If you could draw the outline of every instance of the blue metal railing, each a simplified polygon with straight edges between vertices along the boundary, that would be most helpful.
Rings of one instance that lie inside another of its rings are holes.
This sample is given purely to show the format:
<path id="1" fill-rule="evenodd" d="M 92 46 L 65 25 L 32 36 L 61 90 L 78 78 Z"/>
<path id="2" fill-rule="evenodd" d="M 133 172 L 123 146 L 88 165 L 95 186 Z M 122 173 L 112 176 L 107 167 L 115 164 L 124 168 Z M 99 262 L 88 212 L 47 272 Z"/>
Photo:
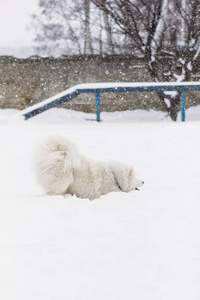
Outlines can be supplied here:
<path id="1" fill-rule="evenodd" d="M 164 91 L 170 92 L 174 91 L 181 92 L 181 101 L 182 121 L 185 121 L 185 104 L 186 98 L 185 91 L 193 91 L 200 90 L 200 82 L 182 82 L 178 83 L 156 82 L 158 83 L 151 82 L 143 83 L 139 83 L 101 83 L 93 84 L 95 83 L 77 85 L 69 89 L 50 98 L 28 108 L 22 111 L 21 114 L 25 117 L 25 121 L 26 120 L 55 106 L 63 103 L 73 98 L 82 93 L 96 93 L 96 121 L 100 122 L 100 93 L 117 92 L 166 92 Z"/>

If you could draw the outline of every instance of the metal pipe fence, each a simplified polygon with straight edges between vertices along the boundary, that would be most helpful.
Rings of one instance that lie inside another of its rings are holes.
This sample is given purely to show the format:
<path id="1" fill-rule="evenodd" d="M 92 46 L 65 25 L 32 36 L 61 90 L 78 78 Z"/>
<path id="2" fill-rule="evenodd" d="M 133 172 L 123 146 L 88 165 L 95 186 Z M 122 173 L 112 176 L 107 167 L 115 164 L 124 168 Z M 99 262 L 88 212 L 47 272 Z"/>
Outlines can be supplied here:
<path id="1" fill-rule="evenodd" d="M 92 93 L 96 94 L 96 118 L 97 122 L 100 122 L 101 103 L 100 99 L 101 93 L 118 92 L 165 92 L 175 92 L 173 91 L 181 92 L 181 118 L 184 123 L 186 117 L 185 115 L 186 91 L 193 91 L 200 90 L 200 82 L 182 82 L 178 83 L 174 82 L 150 82 L 142 83 L 144 82 L 124 83 L 119 83 L 90 83 L 77 85 L 69 89 L 50 98 L 28 108 L 22 111 L 22 114 L 26 120 L 55 106 L 63 103 L 73 98 L 82 93 Z"/>

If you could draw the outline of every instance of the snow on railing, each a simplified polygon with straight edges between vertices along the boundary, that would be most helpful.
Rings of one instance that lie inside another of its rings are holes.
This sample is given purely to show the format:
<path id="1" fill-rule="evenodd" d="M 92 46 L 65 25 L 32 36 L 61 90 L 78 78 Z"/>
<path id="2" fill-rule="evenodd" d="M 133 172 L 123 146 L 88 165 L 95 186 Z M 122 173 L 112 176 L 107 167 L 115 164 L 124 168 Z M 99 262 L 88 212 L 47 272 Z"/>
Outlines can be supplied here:
<path id="1" fill-rule="evenodd" d="M 151 91 L 152 92 L 177 91 L 181 92 L 181 101 L 182 121 L 185 121 L 185 91 L 191 91 L 200 90 L 200 82 L 145 82 L 117 82 L 113 83 L 91 83 L 76 85 L 58 94 L 28 108 L 23 110 L 21 113 L 26 120 L 51 108 L 55 106 L 63 103 L 73 98 L 82 93 L 96 93 L 96 120 L 100 123 L 100 94 L 106 92 L 147 92 Z"/>

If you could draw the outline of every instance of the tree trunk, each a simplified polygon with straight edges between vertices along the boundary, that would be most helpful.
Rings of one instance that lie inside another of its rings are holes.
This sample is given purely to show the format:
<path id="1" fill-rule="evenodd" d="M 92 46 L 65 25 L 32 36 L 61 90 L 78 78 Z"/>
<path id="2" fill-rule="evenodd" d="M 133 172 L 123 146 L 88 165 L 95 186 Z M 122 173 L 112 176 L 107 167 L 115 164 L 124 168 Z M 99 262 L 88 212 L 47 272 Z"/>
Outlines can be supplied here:
<path id="1" fill-rule="evenodd" d="M 108 16 L 107 12 L 104 9 L 103 11 L 103 15 L 105 27 L 107 37 L 108 49 L 108 54 L 112 55 L 113 53 L 114 55 L 114 49 L 112 41 L 112 37 L 111 28 L 109 23 Z"/>
<path id="2" fill-rule="evenodd" d="M 183 48 L 180 50 L 185 50 L 188 44 L 188 26 L 186 21 L 188 16 L 188 6 L 186 2 L 186 0 L 182 0 L 181 3 L 181 24 L 180 37 L 178 42 L 179 46 L 179 47 Z"/>
<path id="3" fill-rule="evenodd" d="M 92 54 L 92 47 L 91 40 L 90 23 L 90 0 L 85 0 L 85 37 L 84 50 L 84 54 L 89 54 L 87 55 Z"/>
<path id="4" fill-rule="evenodd" d="M 169 109 L 169 114 L 172 120 L 175 121 L 177 120 L 177 115 L 179 110 L 180 104 L 181 94 L 179 91 L 176 96 L 172 99 L 171 100 L 171 107 Z"/>
<path id="5" fill-rule="evenodd" d="M 157 25 L 154 36 L 153 37 L 151 44 L 151 58 L 152 62 L 154 62 L 156 58 L 157 51 L 160 47 L 162 42 L 163 35 L 166 23 L 165 21 L 167 17 L 168 13 L 168 7 L 169 5 L 168 0 L 163 0 L 162 8 L 160 18 Z"/>

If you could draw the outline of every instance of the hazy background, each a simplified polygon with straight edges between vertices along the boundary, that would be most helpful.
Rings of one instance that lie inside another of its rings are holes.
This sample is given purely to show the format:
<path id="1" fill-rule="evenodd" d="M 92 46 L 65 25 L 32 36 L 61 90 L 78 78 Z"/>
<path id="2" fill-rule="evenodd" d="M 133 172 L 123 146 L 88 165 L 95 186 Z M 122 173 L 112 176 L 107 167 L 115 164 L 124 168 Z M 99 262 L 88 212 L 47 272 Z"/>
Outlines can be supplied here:
<path id="1" fill-rule="evenodd" d="M 18 57 L 27 57 L 35 53 L 34 52 L 32 46 L 33 46 L 34 32 L 30 30 L 27 30 L 27 28 L 30 24 L 31 19 L 30 14 L 38 12 L 38 0 L 0 0 L 0 55 L 12 55 Z"/>

